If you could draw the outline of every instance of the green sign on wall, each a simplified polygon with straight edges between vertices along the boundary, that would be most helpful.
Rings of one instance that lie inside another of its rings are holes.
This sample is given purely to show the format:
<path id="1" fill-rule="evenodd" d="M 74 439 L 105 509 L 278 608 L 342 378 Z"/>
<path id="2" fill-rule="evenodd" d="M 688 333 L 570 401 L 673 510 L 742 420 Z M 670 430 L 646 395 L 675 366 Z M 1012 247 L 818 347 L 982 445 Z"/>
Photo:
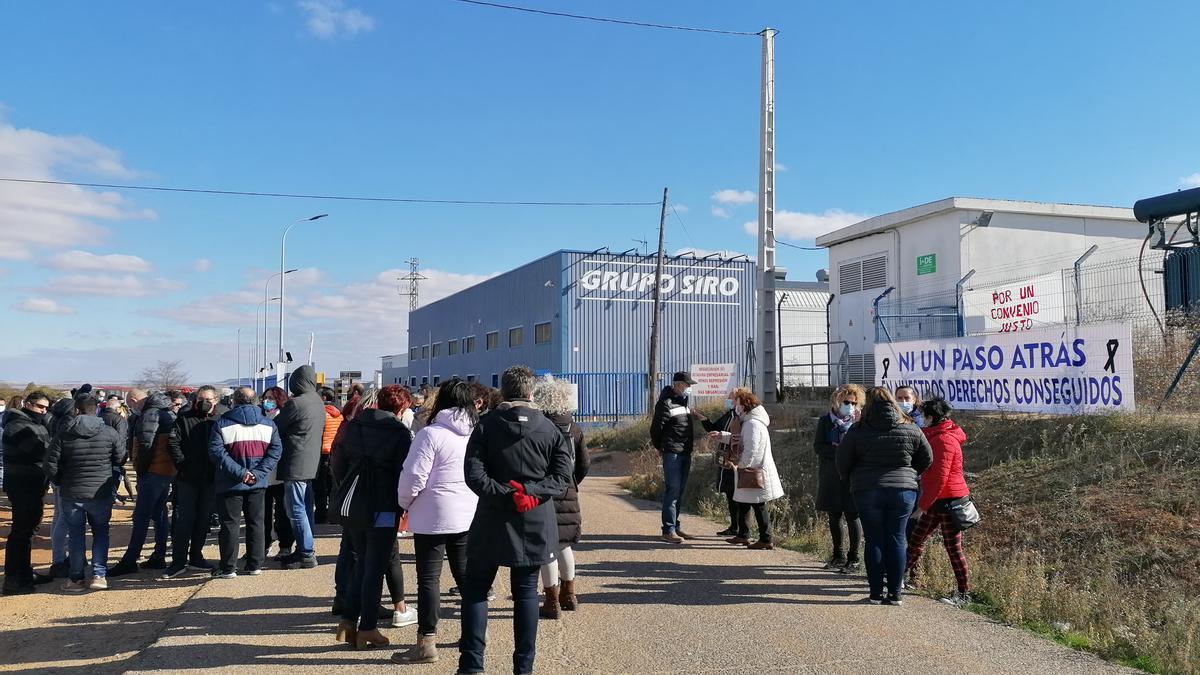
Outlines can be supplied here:
<path id="1" fill-rule="evenodd" d="M 936 259 L 936 254 L 929 254 L 916 257 L 917 274 L 918 275 L 934 274 L 937 270 Z"/>

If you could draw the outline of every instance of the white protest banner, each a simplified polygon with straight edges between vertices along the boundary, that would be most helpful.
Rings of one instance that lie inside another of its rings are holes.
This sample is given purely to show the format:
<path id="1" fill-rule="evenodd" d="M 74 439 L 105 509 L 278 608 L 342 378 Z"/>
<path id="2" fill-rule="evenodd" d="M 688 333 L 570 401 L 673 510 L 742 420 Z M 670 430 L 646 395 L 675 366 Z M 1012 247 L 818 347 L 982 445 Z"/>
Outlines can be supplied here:
<path id="1" fill-rule="evenodd" d="M 727 364 L 695 364 L 691 366 L 690 374 L 696 382 L 692 387 L 692 397 L 726 396 L 734 387 L 736 372 L 736 364 L 729 363 Z"/>
<path id="2" fill-rule="evenodd" d="M 956 409 L 1054 414 L 1090 414 L 1123 411 L 1131 412 L 1135 409 L 1131 335 L 1129 324 L 1105 324 L 944 339 L 879 344 L 875 346 L 876 383 L 893 390 L 900 385 L 914 386 L 923 397 L 942 396 Z"/>
<path id="3" fill-rule="evenodd" d="M 1052 273 L 1017 283 L 991 286 L 978 286 L 963 292 L 963 312 L 967 331 L 974 333 L 988 332 L 1005 333 L 1023 332 L 1066 323 L 1066 317 L 1064 308 L 1065 296 L 1061 274 Z"/>

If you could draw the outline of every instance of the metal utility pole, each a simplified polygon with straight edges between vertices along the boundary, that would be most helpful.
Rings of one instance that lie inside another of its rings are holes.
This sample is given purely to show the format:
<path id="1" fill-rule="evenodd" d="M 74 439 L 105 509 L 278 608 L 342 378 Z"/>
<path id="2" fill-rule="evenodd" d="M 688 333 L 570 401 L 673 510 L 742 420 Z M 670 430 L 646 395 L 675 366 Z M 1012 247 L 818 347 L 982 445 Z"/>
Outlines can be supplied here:
<path id="1" fill-rule="evenodd" d="M 290 224 L 284 229 L 281 239 L 280 268 L 279 274 L 280 278 L 280 305 L 278 329 L 278 363 L 282 363 L 284 359 L 284 317 L 286 306 L 286 272 L 285 268 L 286 242 L 287 235 L 294 226 L 301 223 L 314 221 L 328 216 L 328 214 L 320 214 Z"/>
<path id="2" fill-rule="evenodd" d="M 235 358 L 237 365 L 237 378 L 238 386 L 241 386 L 241 344 L 241 330 L 240 326 L 237 330 L 237 349 Z"/>
<path id="3" fill-rule="evenodd" d="M 655 387 L 657 381 L 658 361 L 658 353 L 660 338 L 660 313 L 662 289 L 662 279 L 664 266 L 665 224 L 668 205 L 668 188 L 664 187 L 658 234 L 658 244 L 655 269 L 655 275 L 650 339 L 648 352 L 647 395 L 647 403 L 646 414 L 651 414 L 655 406 L 657 394 Z"/>
<path id="4" fill-rule="evenodd" d="M 759 295 L 756 316 L 756 343 L 755 356 L 760 373 L 756 380 L 756 391 L 765 401 L 767 389 L 776 382 L 776 355 L 778 342 L 773 314 L 776 310 L 775 293 L 776 244 L 774 226 L 775 201 L 775 116 L 774 73 L 774 40 L 777 30 L 766 27 L 762 32 L 762 61 L 761 84 L 759 190 L 758 199 L 758 244 L 757 259 Z"/>
<path id="5" fill-rule="evenodd" d="M 406 261 L 410 265 L 409 275 L 397 279 L 400 281 L 406 281 L 410 284 L 408 293 L 399 293 L 409 297 L 409 304 L 410 312 L 417 310 L 419 303 L 419 282 L 428 278 L 420 274 L 419 270 L 420 262 L 418 258 L 414 257 Z"/>

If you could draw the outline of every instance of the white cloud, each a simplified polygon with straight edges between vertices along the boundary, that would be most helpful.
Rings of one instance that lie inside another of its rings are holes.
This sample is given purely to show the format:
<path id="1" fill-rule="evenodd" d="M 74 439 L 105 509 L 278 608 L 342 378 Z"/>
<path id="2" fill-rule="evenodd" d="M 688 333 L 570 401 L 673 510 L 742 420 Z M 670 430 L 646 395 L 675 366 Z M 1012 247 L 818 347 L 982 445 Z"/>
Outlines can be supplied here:
<path id="1" fill-rule="evenodd" d="M 686 213 L 690 211 L 690 207 L 684 204 L 680 203 L 681 204 L 673 204 L 672 206 L 676 212 L 681 213 Z"/>
<path id="2" fill-rule="evenodd" d="M 162 278 L 148 278 L 136 276 L 132 274 L 117 275 L 113 274 L 70 274 L 48 280 L 41 290 L 46 293 L 58 295 L 77 295 L 111 297 L 143 297 L 180 290 L 184 287 L 178 282 Z"/>
<path id="3" fill-rule="evenodd" d="M 13 306 L 19 311 L 33 313 L 63 315 L 75 314 L 75 309 L 61 304 L 52 299 L 39 297 L 29 298 Z"/>
<path id="4" fill-rule="evenodd" d="M 306 26 L 311 34 L 321 39 L 332 39 L 341 35 L 350 36 L 363 32 L 371 32 L 375 27 L 375 19 L 356 8 L 348 8 L 343 0 L 301 0 L 296 4 L 306 16 Z"/>
<path id="5" fill-rule="evenodd" d="M 133 337 L 148 338 L 170 338 L 174 337 L 173 334 L 148 328 L 139 328 L 133 332 Z"/>
<path id="6" fill-rule="evenodd" d="M 723 207 L 713 205 L 710 208 L 712 215 L 721 218 L 730 218 L 731 214 L 728 210 Z"/>
<path id="7" fill-rule="evenodd" d="M 207 272 L 212 269 L 213 264 L 211 260 L 206 258 L 200 258 L 193 262 L 192 268 L 194 272 L 201 273 Z"/>
<path id="8" fill-rule="evenodd" d="M 808 213 L 783 210 L 776 212 L 774 223 L 777 237 L 796 240 L 811 239 L 872 217 L 870 215 L 848 212 L 838 209 L 830 209 L 820 213 Z M 747 221 L 743 227 L 747 233 L 757 237 L 758 230 L 757 221 Z"/>
<path id="9" fill-rule="evenodd" d="M 775 168 L 776 172 L 784 172 L 789 170 L 787 166 L 781 163 L 776 162 Z"/>
<path id="10" fill-rule="evenodd" d="M 754 192 L 746 190 L 741 191 L 733 189 L 724 189 L 714 192 L 711 196 L 711 200 L 719 204 L 730 205 L 741 205 L 754 203 L 757 198 Z"/>
<path id="11" fill-rule="evenodd" d="M 713 255 L 728 259 L 729 258 L 746 254 L 740 252 L 729 250 L 721 250 L 715 251 L 692 247 L 686 247 L 676 251 L 673 256 L 693 256 L 702 258 L 708 256 Z"/>
<path id="12" fill-rule="evenodd" d="M 81 250 L 71 250 L 53 256 L 46 261 L 45 265 L 52 268 L 65 271 L 98 271 L 116 273 L 139 273 L 151 271 L 153 265 L 138 256 L 118 254 L 99 255 Z"/>
<path id="13" fill-rule="evenodd" d="M 117 192 L 87 189 L 68 185 L 46 185 L 19 183 L 0 183 L 0 258 L 25 259 L 32 257 L 34 247 L 60 248 L 94 242 L 106 234 L 106 230 L 91 221 L 154 218 L 154 211 L 137 209 Z M 18 128 L 7 122 L 0 106 L 0 175 L 35 180 L 57 180 L 63 170 L 75 175 L 88 175 L 109 178 L 129 178 L 135 174 L 123 165 L 118 152 L 83 136 L 59 136 L 31 129 Z"/>
<path id="14" fill-rule="evenodd" d="M 1188 187 L 1200 187 L 1200 171 L 1180 179 L 1180 183 Z"/>

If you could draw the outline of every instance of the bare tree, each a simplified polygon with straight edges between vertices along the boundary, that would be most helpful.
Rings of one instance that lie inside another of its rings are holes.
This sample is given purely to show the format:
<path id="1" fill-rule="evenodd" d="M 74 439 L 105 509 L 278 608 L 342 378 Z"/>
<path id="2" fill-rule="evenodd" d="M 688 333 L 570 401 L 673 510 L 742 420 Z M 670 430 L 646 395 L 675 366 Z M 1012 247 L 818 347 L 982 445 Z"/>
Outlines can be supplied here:
<path id="1" fill-rule="evenodd" d="M 186 384 L 189 376 L 187 372 L 182 369 L 182 360 L 171 361 L 159 360 L 156 365 L 145 368 L 135 381 L 136 386 L 143 388 L 160 391 L 180 388 Z"/>

